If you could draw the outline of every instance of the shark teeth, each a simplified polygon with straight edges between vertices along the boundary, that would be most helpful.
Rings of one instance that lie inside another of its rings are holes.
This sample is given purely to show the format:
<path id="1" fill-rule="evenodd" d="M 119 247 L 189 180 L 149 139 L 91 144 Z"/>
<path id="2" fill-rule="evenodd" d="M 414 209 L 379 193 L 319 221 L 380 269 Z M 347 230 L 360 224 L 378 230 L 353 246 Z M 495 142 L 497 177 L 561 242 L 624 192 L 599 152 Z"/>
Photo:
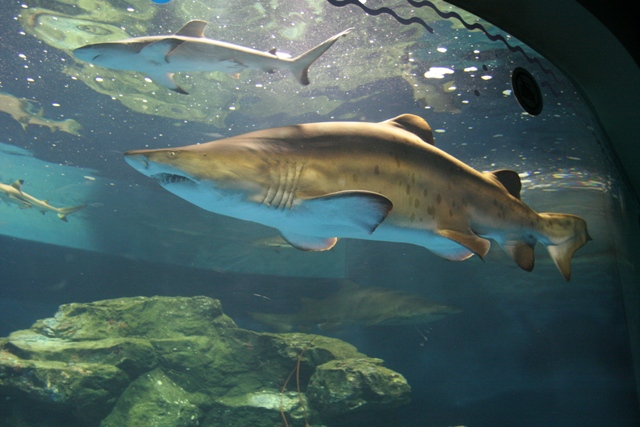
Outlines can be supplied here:
<path id="1" fill-rule="evenodd" d="M 155 179 L 162 185 L 173 183 L 178 183 L 187 181 L 191 181 L 190 179 L 184 176 L 168 173 L 161 173 L 150 176 Z"/>

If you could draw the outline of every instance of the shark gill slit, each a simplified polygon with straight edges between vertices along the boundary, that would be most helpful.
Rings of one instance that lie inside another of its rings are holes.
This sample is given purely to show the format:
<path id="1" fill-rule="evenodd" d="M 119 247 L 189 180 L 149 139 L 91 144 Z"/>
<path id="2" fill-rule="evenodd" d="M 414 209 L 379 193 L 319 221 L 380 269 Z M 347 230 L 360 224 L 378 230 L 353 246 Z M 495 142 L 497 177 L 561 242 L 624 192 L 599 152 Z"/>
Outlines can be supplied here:
<path id="1" fill-rule="evenodd" d="M 286 185 L 288 165 L 285 160 L 284 164 L 279 162 L 277 163 L 278 169 L 278 179 L 276 187 L 276 192 L 272 201 L 270 205 L 276 209 L 279 209 L 286 192 Z"/>
<path id="2" fill-rule="evenodd" d="M 275 191 L 277 191 L 277 184 L 274 189 L 274 180 L 273 178 L 274 168 L 273 164 L 269 163 L 268 164 L 269 176 L 268 187 L 264 197 L 261 203 L 267 206 L 271 206 L 272 201 L 275 196 Z"/>
<path id="3" fill-rule="evenodd" d="M 270 175 L 271 177 L 268 188 L 262 203 L 270 207 L 277 209 L 284 210 L 288 208 L 291 209 L 295 200 L 295 196 L 299 183 L 300 178 L 304 165 L 296 162 L 276 162 L 270 165 L 271 172 Z"/>
<path id="4" fill-rule="evenodd" d="M 287 200 L 287 202 L 283 209 L 287 208 L 291 209 L 295 200 L 295 195 L 297 192 L 303 168 L 305 164 L 296 162 L 292 165 L 294 174 L 291 181 L 291 186 Z"/>

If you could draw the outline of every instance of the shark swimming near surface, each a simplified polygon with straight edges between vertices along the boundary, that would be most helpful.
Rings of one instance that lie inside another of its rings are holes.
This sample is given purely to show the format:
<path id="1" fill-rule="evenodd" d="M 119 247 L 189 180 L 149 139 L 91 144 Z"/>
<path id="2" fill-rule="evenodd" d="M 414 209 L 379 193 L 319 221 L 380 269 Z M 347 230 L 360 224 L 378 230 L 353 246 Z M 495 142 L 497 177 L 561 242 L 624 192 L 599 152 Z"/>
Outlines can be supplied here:
<path id="1" fill-rule="evenodd" d="M 311 123 L 262 130 L 206 143 L 175 148 L 136 150 L 125 152 L 125 160 L 141 173 L 157 180 L 163 188 L 206 210 L 276 228 L 287 242 L 300 250 L 319 251 L 331 249 L 340 237 L 415 244 L 423 247 L 448 260 L 461 261 L 475 255 L 483 259 L 490 249 L 490 239 L 497 242 L 522 270 L 531 271 L 534 266 L 534 248 L 538 241 L 543 244 L 565 279 L 570 280 L 572 255 L 590 239 L 585 221 L 577 216 L 559 213 L 536 213 L 520 199 L 521 181 L 516 171 L 502 170 L 482 173 L 434 146 L 431 128 L 421 117 L 406 114 L 380 123 L 352 122 Z"/>
<path id="2" fill-rule="evenodd" d="M 22 191 L 23 180 L 19 180 L 10 185 L 0 183 L 0 198 L 1 198 L 8 202 L 16 204 L 22 208 L 35 208 L 44 214 L 48 211 L 55 212 L 60 219 L 68 223 L 67 216 L 86 207 L 86 204 L 77 206 L 58 208 L 50 205 L 47 200 L 40 200 Z"/>
<path id="3" fill-rule="evenodd" d="M 289 314 L 267 313 L 248 313 L 251 317 L 276 329 L 280 332 L 289 332 L 297 327 L 308 328 L 316 324 L 321 330 L 330 331 L 342 329 L 349 326 L 401 325 L 414 325 L 436 321 L 449 315 L 463 312 L 460 309 L 440 304 L 420 297 L 410 293 L 378 287 L 365 287 L 349 281 L 345 281 L 344 285 L 338 292 L 323 300 L 315 300 L 307 298 L 302 298 L 302 308 L 299 312 Z"/>
<path id="4" fill-rule="evenodd" d="M 298 57 L 290 58 L 278 54 L 274 48 L 268 52 L 263 52 L 249 48 L 210 39 L 204 37 L 204 32 L 207 22 L 200 20 L 191 20 L 173 35 L 136 37 L 118 41 L 92 44 L 75 49 L 73 53 L 77 59 L 110 69 L 136 71 L 144 73 L 159 84 L 176 92 L 184 94 L 188 93 L 173 81 L 173 72 L 206 72 L 219 71 L 236 74 L 246 69 L 259 69 L 270 73 L 280 69 L 289 70 L 302 85 L 309 85 L 308 68 L 341 37 L 353 30 L 348 29 L 332 37 Z"/>

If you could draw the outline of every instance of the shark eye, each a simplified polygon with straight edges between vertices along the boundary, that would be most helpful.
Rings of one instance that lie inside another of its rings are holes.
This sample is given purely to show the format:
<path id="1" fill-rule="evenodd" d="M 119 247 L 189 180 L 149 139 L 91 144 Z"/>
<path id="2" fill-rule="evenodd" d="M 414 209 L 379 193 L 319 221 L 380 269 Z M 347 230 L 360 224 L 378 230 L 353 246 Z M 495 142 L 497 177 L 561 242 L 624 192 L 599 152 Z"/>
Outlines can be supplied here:
<path id="1" fill-rule="evenodd" d="M 169 157 L 170 156 L 172 157 L 176 155 L 176 152 L 174 151 L 170 151 L 169 153 Z"/>

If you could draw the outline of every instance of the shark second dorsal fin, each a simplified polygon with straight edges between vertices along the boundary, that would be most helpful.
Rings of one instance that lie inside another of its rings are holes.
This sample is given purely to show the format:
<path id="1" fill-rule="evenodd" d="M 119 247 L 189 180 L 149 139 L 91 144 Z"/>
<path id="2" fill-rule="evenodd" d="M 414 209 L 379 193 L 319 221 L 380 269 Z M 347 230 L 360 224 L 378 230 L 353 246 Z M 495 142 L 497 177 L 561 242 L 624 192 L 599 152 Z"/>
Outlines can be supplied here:
<path id="1" fill-rule="evenodd" d="M 203 38 L 204 36 L 204 30 L 208 22 L 201 20 L 191 20 L 185 24 L 182 28 L 175 33 L 176 36 L 192 37 Z"/>
<path id="2" fill-rule="evenodd" d="M 404 114 L 394 118 L 385 121 L 382 123 L 387 123 L 407 131 L 414 134 L 424 141 L 432 145 L 435 145 L 433 135 L 431 128 L 427 122 L 419 116 L 411 114 Z"/>
<path id="3" fill-rule="evenodd" d="M 520 200 L 521 200 L 520 194 L 522 186 L 520 178 L 517 172 L 509 170 L 496 170 L 496 171 L 488 172 L 495 177 L 500 183 L 506 189 L 510 195 Z"/>
<path id="4" fill-rule="evenodd" d="M 16 181 L 11 185 L 11 186 L 16 189 L 16 190 L 21 191 L 21 186 L 23 185 L 24 181 L 25 180 L 20 179 Z"/>

